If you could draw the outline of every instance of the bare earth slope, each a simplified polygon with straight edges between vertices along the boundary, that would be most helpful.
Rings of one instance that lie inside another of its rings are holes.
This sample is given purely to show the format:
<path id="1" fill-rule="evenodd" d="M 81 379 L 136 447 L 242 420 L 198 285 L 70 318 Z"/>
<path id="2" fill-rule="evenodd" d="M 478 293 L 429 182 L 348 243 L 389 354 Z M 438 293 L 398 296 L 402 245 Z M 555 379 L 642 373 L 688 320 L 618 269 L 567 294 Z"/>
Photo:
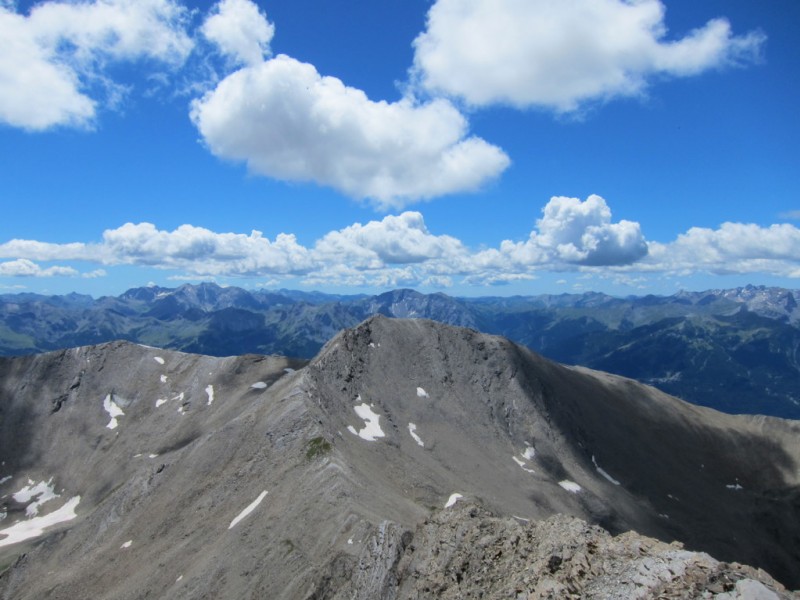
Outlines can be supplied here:
<path id="1" fill-rule="evenodd" d="M 753 564 L 792 588 L 800 587 L 800 423 L 762 417 L 735 417 L 692 406 L 626 379 L 557 365 L 500 338 L 421 320 L 373 318 L 335 337 L 308 366 L 282 358 L 255 356 L 212 358 L 117 343 L 0 361 L 0 517 L 0 598 L 421 598 L 449 592 L 454 599 L 486 589 L 487 597 L 516 597 L 485 578 L 488 564 L 496 581 L 515 582 L 517 597 L 564 597 L 568 593 L 609 597 L 656 596 L 670 585 L 737 597 L 754 588 L 789 597 L 767 574 L 731 566 L 632 534 L 617 539 L 568 516 L 540 522 L 559 513 L 599 524 L 615 534 L 631 530 L 729 561 Z M 490 535 L 483 547 L 525 544 L 488 560 L 478 560 L 479 531 Z M 10 532 L 27 531 L 50 515 L 55 522 L 35 537 L 13 543 Z M 439 550 L 443 541 L 465 553 L 455 569 Z M 640 568 L 645 556 L 660 575 L 647 579 Z M 573 571 L 581 547 L 592 568 Z M 590 548 L 603 548 L 596 565 Z"/>

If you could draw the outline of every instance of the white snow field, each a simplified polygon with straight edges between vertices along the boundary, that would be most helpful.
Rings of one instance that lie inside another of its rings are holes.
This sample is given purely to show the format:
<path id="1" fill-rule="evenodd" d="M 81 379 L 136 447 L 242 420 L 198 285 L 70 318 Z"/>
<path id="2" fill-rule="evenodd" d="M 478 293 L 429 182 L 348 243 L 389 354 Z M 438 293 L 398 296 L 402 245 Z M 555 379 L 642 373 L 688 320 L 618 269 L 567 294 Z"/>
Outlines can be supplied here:
<path id="1" fill-rule="evenodd" d="M 424 443 L 416 432 L 416 424 L 413 423 L 409 423 L 408 426 L 409 433 L 419 446 L 424 447 Z"/>
<path id="2" fill-rule="evenodd" d="M 118 425 L 117 416 L 124 416 L 124 412 L 122 410 L 112 399 L 111 394 L 108 394 L 104 400 L 103 405 L 104 408 L 111 418 L 106 427 L 113 430 L 117 428 Z"/>
<path id="3" fill-rule="evenodd" d="M 228 528 L 230 530 L 242 520 L 255 510 L 258 506 L 261 503 L 268 493 L 267 491 L 262 491 L 257 498 L 232 520 Z"/>
<path id="4" fill-rule="evenodd" d="M 69 500 L 59 509 L 46 515 L 18 522 L 8 528 L 0 530 L 0 536 L 6 536 L 0 540 L 0 547 L 12 545 L 42 535 L 46 529 L 57 524 L 74 519 L 77 515 L 75 509 L 80 501 L 80 496 L 75 496 Z"/>
<path id="5" fill-rule="evenodd" d="M 365 427 L 357 431 L 352 425 L 348 427 L 348 431 L 367 441 L 375 441 L 376 439 L 385 437 L 385 433 L 381 428 L 379 422 L 380 416 L 372 410 L 369 404 L 363 403 L 354 407 L 356 414 L 365 421 Z"/>
<path id="6" fill-rule="evenodd" d="M 444 508 L 449 508 L 453 506 L 459 499 L 463 498 L 463 495 L 459 493 L 452 493 L 445 505 L 444 504 Z"/>
<path id="7" fill-rule="evenodd" d="M 55 491 L 52 485 L 52 477 L 48 482 L 42 481 L 37 484 L 32 480 L 28 479 L 28 484 L 17 492 L 12 495 L 13 499 L 18 502 L 23 504 L 33 500 L 26 508 L 26 515 L 29 517 L 35 517 L 38 513 L 41 506 L 48 501 L 60 497 Z"/>

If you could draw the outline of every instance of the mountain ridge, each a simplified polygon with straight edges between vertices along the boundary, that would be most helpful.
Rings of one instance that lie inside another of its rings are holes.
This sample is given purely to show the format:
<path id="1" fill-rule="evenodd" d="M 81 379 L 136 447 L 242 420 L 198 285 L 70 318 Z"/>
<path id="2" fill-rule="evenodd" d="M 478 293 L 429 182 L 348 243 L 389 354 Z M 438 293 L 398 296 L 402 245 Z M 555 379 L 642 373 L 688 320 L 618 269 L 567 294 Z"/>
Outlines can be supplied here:
<path id="1" fill-rule="evenodd" d="M 121 342 L 25 357 L 0 359 L 0 444 L 4 469 L 0 493 L 17 493 L 26 482 L 49 482 L 60 497 L 41 504 L 44 515 L 79 495 L 76 519 L 19 546 L 0 547 L 0 564 L 10 564 L 0 577 L 0 598 L 66 598 L 90 591 L 93 598 L 140 598 L 147 594 L 180 598 L 220 597 L 351 598 L 355 581 L 364 583 L 363 597 L 428 597 L 408 569 L 444 534 L 417 529 L 429 518 L 447 528 L 454 516 L 439 513 L 447 503 L 476 503 L 502 518 L 538 522 L 557 514 L 601 524 L 616 534 L 632 529 L 666 541 L 681 539 L 689 551 L 709 551 L 716 559 L 756 564 L 794 588 L 800 554 L 799 423 L 760 416 L 731 416 L 684 403 L 628 379 L 557 364 L 499 337 L 419 319 L 392 319 L 376 316 L 334 336 L 311 363 L 255 355 L 221 358 L 184 354 Z M 26 522 L 30 500 L 8 504 L 6 519 Z M 780 586 L 765 577 L 760 583 L 783 595 Z M 473 526 L 496 527 L 482 517 Z M 750 570 L 730 585 L 755 575 Z M 543 580 L 529 581 L 531 593 Z"/>

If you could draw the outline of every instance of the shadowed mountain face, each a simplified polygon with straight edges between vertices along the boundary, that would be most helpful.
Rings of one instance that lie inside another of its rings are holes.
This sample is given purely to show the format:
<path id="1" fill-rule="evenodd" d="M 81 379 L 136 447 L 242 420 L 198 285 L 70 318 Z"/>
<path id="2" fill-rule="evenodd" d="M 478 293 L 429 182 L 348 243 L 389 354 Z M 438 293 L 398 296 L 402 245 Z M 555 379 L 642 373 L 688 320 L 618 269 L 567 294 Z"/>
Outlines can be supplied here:
<path id="1" fill-rule="evenodd" d="M 16 355 L 123 339 L 165 348 L 217 356 L 239 355 L 247 352 L 312 358 L 341 329 L 354 326 L 375 313 L 398 318 L 424 318 L 501 335 L 558 361 L 598 369 L 634 378 L 694 403 L 735 414 L 760 414 L 800 419 L 800 313 L 793 291 L 777 288 L 751 287 L 695 293 L 684 292 L 668 297 L 615 298 L 598 293 L 459 299 L 440 294 L 425 295 L 411 290 L 396 290 L 376 296 L 338 296 L 287 291 L 255 292 L 203 283 L 172 289 L 153 287 L 132 289 L 118 297 L 58 296 L 15 294 L 0 296 L 0 354 Z"/>
<path id="2" fill-rule="evenodd" d="M 264 356 L 214 358 L 117 343 L 27 357 L 0 359 L 0 516 L 0 598 L 389 598 L 460 597 L 456 585 L 479 576 L 477 563 L 441 566 L 455 569 L 452 581 L 436 581 L 441 544 L 494 536 L 481 548 L 504 547 L 507 532 L 533 544 L 507 564 L 516 566 L 528 553 L 542 558 L 554 579 L 513 579 L 528 591 L 579 584 L 563 579 L 578 562 L 576 550 L 542 550 L 541 544 L 567 530 L 581 536 L 586 549 L 612 547 L 584 527 L 563 521 L 533 525 L 556 514 L 578 517 L 617 533 L 629 530 L 707 552 L 721 560 L 748 563 L 764 569 L 790 587 L 800 587 L 800 423 L 764 417 L 736 417 L 689 405 L 633 381 L 597 372 L 558 365 L 500 338 L 426 321 L 375 317 L 334 337 L 310 364 Z M 636 538 L 637 557 L 658 551 L 662 560 L 690 560 L 673 548 Z M 598 590 L 596 597 L 626 597 L 632 590 L 610 592 L 596 581 L 579 585 Z M 9 543 L 28 534 L 38 525 L 40 534 Z M 494 572 L 497 583 L 512 573 Z"/>

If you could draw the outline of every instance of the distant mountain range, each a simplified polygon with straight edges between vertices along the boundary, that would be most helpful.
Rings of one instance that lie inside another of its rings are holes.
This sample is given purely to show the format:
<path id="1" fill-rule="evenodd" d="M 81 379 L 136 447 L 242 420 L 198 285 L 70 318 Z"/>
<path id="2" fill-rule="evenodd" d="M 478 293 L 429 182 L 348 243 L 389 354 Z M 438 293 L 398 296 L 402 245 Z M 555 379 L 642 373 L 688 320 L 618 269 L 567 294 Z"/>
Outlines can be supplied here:
<path id="1" fill-rule="evenodd" d="M 33 294 L 0 295 L 0 355 L 20 355 L 123 339 L 158 347 L 217 356 L 253 353 L 312 358 L 333 335 L 375 314 L 401 318 L 418 317 L 501 335 L 560 362 L 585 366 L 631 377 L 694 403 L 727 412 L 761 414 L 800 419 L 800 311 L 797 290 L 749 286 L 742 288 L 679 293 L 668 297 L 651 296 L 618 298 L 596 293 L 503 297 L 455 298 L 440 293 L 427 295 L 410 290 L 397 290 L 375 296 L 346 296 L 285 290 L 253 291 L 206 283 L 175 288 L 145 287 L 132 289 L 119 296 L 95 299 L 85 295 L 46 296 Z"/>

